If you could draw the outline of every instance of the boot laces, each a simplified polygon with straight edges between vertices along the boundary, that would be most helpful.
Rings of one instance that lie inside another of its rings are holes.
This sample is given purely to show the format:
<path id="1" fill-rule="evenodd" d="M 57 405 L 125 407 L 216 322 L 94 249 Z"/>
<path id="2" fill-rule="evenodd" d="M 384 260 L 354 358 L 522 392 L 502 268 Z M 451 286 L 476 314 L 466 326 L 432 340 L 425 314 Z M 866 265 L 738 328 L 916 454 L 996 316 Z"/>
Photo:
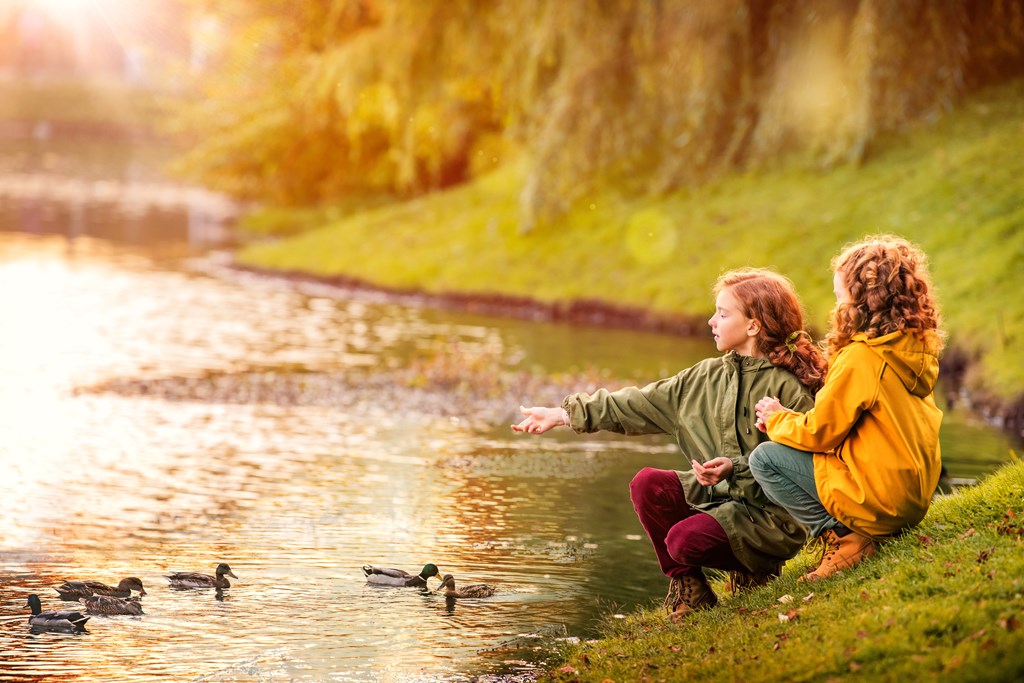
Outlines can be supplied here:
<path id="1" fill-rule="evenodd" d="M 812 539 L 808 547 L 811 553 L 817 556 L 817 562 L 819 565 L 834 555 L 840 548 L 839 538 L 829 530 L 823 534 Z"/>

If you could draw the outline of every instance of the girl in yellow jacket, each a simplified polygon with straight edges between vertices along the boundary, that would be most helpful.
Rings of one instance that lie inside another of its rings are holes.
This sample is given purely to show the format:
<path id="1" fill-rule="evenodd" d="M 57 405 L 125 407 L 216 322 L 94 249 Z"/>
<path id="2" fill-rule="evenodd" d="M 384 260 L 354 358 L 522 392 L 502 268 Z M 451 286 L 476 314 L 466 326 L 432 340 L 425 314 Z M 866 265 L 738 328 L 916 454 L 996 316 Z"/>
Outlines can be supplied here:
<path id="1" fill-rule="evenodd" d="M 784 409 L 775 398 L 766 396 L 755 405 L 759 425 L 772 440 L 761 445 L 750 455 L 750 469 L 769 499 L 787 509 L 793 517 L 826 542 L 821 566 L 802 577 L 811 581 L 829 576 L 876 552 L 876 540 L 917 524 L 924 517 L 940 477 L 939 429 L 942 415 L 933 398 L 942 341 L 939 314 L 933 297 L 924 254 L 904 239 L 881 235 L 849 246 L 832 261 L 836 302 L 827 339 L 829 367 L 823 388 L 817 393 L 813 408 L 804 413 Z"/>

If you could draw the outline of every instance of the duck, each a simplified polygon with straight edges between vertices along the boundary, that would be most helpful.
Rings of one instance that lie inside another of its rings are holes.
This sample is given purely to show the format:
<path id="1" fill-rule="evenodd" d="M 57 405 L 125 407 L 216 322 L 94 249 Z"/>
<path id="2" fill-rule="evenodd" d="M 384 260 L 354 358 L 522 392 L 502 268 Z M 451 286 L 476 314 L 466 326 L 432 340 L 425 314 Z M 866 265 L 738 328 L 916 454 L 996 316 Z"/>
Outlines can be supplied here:
<path id="1" fill-rule="evenodd" d="M 229 576 L 235 579 L 239 579 L 231 570 L 228 564 L 220 563 L 215 569 L 216 576 L 194 572 L 177 572 L 166 576 L 173 588 L 213 588 L 222 589 L 230 587 L 230 583 L 225 576 Z"/>
<path id="2" fill-rule="evenodd" d="M 94 595 L 80 598 L 79 602 L 85 606 L 87 612 L 91 614 L 120 615 L 129 615 L 138 616 L 144 614 L 141 603 L 137 598 L 131 599 L 123 599 L 118 597 L 103 595 Z"/>
<path id="3" fill-rule="evenodd" d="M 468 585 L 460 589 L 456 588 L 454 576 L 450 574 L 446 574 L 441 578 L 442 584 L 436 590 L 444 589 L 444 594 L 446 598 L 484 598 L 494 596 L 496 589 L 486 584 L 474 584 Z"/>
<path id="4" fill-rule="evenodd" d="M 90 618 L 76 611 L 64 610 L 42 611 L 41 601 L 37 594 L 32 593 L 28 597 L 26 605 L 32 612 L 27 621 L 31 627 L 36 629 L 78 632 L 84 631 L 85 624 Z"/>
<path id="5" fill-rule="evenodd" d="M 378 567 L 371 565 L 363 565 L 362 570 L 368 583 L 373 585 L 397 587 L 427 587 L 427 578 L 439 576 L 440 572 L 436 565 L 428 562 L 417 576 L 400 569 Z"/>
<path id="6" fill-rule="evenodd" d="M 61 600 L 78 602 L 81 598 L 97 595 L 110 596 L 120 598 L 130 598 L 133 591 L 137 591 L 141 597 L 147 594 L 140 579 L 136 577 L 127 577 L 120 580 L 117 586 L 113 587 L 98 581 L 66 581 L 53 589 L 59 593 Z"/>

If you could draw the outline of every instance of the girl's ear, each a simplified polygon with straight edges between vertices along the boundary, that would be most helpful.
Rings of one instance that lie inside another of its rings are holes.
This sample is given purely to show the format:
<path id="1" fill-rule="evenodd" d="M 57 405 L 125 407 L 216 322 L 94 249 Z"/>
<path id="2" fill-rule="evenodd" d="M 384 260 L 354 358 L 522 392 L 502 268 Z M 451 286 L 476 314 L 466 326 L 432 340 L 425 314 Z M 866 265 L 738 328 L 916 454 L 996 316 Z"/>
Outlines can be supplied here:
<path id="1" fill-rule="evenodd" d="M 755 319 L 750 319 L 748 324 L 747 333 L 749 337 L 757 337 L 761 330 L 761 322 Z"/>

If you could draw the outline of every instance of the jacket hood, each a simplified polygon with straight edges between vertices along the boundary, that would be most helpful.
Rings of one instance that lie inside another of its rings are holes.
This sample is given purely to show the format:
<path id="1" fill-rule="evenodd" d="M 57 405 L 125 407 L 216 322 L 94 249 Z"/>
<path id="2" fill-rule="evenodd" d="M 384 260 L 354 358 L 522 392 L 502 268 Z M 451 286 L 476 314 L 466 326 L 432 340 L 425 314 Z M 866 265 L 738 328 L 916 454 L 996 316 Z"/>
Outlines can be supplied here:
<path id="1" fill-rule="evenodd" d="M 851 341 L 863 342 L 877 354 L 896 374 L 909 392 L 917 396 L 924 397 L 932 393 L 938 378 L 939 366 L 937 349 L 938 345 L 933 334 L 929 333 L 923 340 L 914 335 L 903 332 L 895 332 L 880 337 L 868 338 L 864 335 L 855 335 Z"/>

